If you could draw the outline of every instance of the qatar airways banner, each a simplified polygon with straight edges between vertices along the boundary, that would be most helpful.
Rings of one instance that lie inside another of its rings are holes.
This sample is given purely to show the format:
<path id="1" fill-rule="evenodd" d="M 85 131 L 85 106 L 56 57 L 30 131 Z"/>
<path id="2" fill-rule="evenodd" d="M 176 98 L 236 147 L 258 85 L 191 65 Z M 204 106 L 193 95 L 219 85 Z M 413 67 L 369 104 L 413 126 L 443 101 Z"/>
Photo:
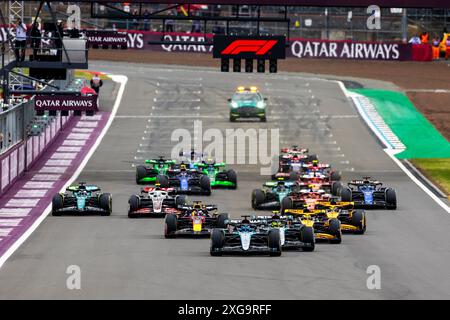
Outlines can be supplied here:
<path id="1" fill-rule="evenodd" d="M 111 47 L 119 47 L 123 49 L 127 49 L 127 42 L 128 38 L 126 32 L 122 32 L 103 30 L 89 30 L 85 32 L 88 42 L 89 46 L 93 46 L 93 47 L 97 46 L 102 47 L 106 46 Z"/>
<path id="2" fill-rule="evenodd" d="M 411 48 L 412 46 L 408 44 L 396 43 L 370 42 L 340 41 L 319 40 L 297 39 L 291 39 L 291 46 L 286 48 L 286 57 L 310 58 L 346 59 L 365 60 L 379 60 L 402 61 L 412 59 Z M 211 43 L 213 38 L 211 34 L 204 35 L 200 34 L 171 33 L 163 35 L 156 32 L 150 32 L 128 31 L 128 49 L 174 52 L 213 53 L 213 46 L 198 44 L 193 45 L 188 42 L 195 42 L 199 43 L 204 42 Z M 148 41 L 162 41 L 160 40 L 182 42 L 175 44 L 149 45 Z M 186 44 L 181 43 L 186 42 Z"/>
<path id="3" fill-rule="evenodd" d="M 76 96 L 56 95 L 52 96 L 44 95 L 37 95 L 34 100 L 35 104 L 35 111 L 58 110 L 88 111 L 98 111 L 97 95 L 87 96 Z"/>
<path id="4" fill-rule="evenodd" d="M 397 61 L 411 60 L 411 46 L 407 44 L 393 43 L 352 42 L 344 41 L 301 40 L 293 40 L 291 43 L 289 55 L 299 58 L 317 58 L 340 59 L 371 60 L 399 60 Z"/>

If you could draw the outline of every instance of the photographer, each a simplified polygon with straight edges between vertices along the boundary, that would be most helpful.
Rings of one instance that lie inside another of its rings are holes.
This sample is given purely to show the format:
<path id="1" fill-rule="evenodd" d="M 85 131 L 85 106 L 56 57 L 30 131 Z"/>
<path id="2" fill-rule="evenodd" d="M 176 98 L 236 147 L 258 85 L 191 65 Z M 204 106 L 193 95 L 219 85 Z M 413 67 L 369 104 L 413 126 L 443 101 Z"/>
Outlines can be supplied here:
<path id="1" fill-rule="evenodd" d="M 15 53 L 17 58 L 17 62 L 24 61 L 25 57 L 26 41 L 26 36 L 27 28 L 20 18 L 18 18 L 15 28 L 16 33 L 15 48 Z"/>

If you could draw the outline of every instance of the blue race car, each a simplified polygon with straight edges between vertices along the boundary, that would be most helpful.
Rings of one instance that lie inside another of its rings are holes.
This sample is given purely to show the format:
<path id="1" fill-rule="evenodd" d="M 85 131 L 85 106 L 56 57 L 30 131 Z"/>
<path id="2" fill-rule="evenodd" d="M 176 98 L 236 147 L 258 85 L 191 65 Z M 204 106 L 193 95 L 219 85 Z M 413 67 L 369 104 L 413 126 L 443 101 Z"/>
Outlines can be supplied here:
<path id="1" fill-rule="evenodd" d="M 213 256 L 220 256 L 224 254 L 260 254 L 274 256 L 280 256 L 282 248 L 280 237 L 280 230 L 276 228 L 268 228 L 266 222 L 257 219 L 251 221 L 247 218 L 251 216 L 243 216 L 243 220 L 239 221 L 233 220 L 229 222 L 227 229 L 222 229 L 216 228 L 212 230 L 211 237 L 211 241 L 210 254 Z"/>
<path id="2" fill-rule="evenodd" d="M 211 195 L 211 183 L 209 177 L 201 173 L 196 169 L 187 169 L 185 165 L 183 164 L 176 168 L 168 171 L 166 175 L 157 175 L 157 183 L 159 183 L 161 188 L 174 188 L 175 194 L 188 194 Z"/>
<path id="3" fill-rule="evenodd" d="M 100 193 L 101 189 L 95 185 L 88 185 L 83 182 L 79 183 L 80 184 L 68 187 L 64 193 L 55 194 L 52 201 L 52 216 L 60 216 L 64 213 L 93 214 L 97 213 L 103 216 L 109 216 L 112 211 L 112 198 L 110 193 Z"/>
<path id="4" fill-rule="evenodd" d="M 365 177 L 361 180 L 353 180 L 348 183 L 348 187 L 342 187 L 340 191 L 341 200 L 345 202 L 354 202 L 354 208 L 384 208 L 390 210 L 395 210 L 397 207 L 397 202 L 395 189 L 388 187 L 383 187 L 381 181 L 374 180 L 369 177 Z"/>

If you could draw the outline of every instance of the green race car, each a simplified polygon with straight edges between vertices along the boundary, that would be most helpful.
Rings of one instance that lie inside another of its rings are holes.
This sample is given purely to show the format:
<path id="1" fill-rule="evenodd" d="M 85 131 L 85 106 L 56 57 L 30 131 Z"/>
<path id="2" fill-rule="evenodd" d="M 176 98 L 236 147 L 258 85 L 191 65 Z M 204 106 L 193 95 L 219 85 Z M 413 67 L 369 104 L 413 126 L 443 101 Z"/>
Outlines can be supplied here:
<path id="1" fill-rule="evenodd" d="M 266 116 L 267 98 L 263 98 L 259 91 L 256 87 L 238 87 L 232 98 L 227 100 L 230 104 L 230 121 L 234 121 L 240 118 L 259 118 L 261 122 L 266 122 Z"/>
<path id="2" fill-rule="evenodd" d="M 148 184 L 155 183 L 157 175 L 166 175 L 169 170 L 174 168 L 175 164 L 176 164 L 176 160 L 169 159 L 165 159 L 161 156 L 157 159 L 144 160 L 146 165 L 138 165 L 136 168 L 136 184 Z"/>
<path id="3" fill-rule="evenodd" d="M 220 188 L 220 187 L 232 189 L 237 189 L 237 176 L 235 171 L 231 169 L 225 170 L 226 165 L 224 162 L 218 163 L 214 161 L 202 161 L 204 162 L 195 163 L 195 165 L 201 173 L 208 176 L 210 180 L 211 187 L 216 188 Z"/>

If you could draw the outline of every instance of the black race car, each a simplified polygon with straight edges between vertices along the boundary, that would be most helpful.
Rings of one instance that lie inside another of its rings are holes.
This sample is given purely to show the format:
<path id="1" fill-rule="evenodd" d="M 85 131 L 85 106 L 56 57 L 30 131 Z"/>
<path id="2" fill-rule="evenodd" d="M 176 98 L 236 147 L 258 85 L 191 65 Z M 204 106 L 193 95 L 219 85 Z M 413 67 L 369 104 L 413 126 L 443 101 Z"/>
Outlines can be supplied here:
<path id="1" fill-rule="evenodd" d="M 243 216 L 243 220 L 230 221 L 228 228 L 217 228 L 212 230 L 211 237 L 211 241 L 210 254 L 213 256 L 220 256 L 224 254 L 260 254 L 274 256 L 280 256 L 282 248 L 280 237 L 280 230 L 277 228 L 268 228 L 267 223 L 258 219 L 249 220 L 249 216 Z"/>
<path id="2" fill-rule="evenodd" d="M 394 189 L 389 187 L 383 187 L 383 185 L 380 181 L 371 179 L 370 177 L 365 177 L 361 180 L 353 180 L 348 183 L 348 187 L 342 187 L 340 190 L 340 194 L 342 201 L 350 202 L 354 202 L 354 208 L 384 208 L 390 210 L 395 210 L 397 207 L 396 193 Z"/>
<path id="3" fill-rule="evenodd" d="M 226 228 L 228 223 L 228 213 L 217 214 L 218 209 L 216 205 L 206 205 L 201 202 L 197 201 L 190 205 L 181 205 L 177 207 L 179 211 L 178 213 L 173 213 L 166 215 L 165 224 L 165 229 L 164 234 L 166 238 L 173 238 L 179 236 L 209 236 L 212 229 L 217 228 Z"/>
<path id="4" fill-rule="evenodd" d="M 60 216 L 65 213 L 76 214 L 99 214 L 103 216 L 109 216 L 112 211 L 112 198 L 110 193 L 100 193 L 101 189 L 95 185 L 90 185 L 80 182 L 79 184 L 68 187 L 64 193 L 57 194 L 53 197 L 52 204 L 52 216 Z"/>

